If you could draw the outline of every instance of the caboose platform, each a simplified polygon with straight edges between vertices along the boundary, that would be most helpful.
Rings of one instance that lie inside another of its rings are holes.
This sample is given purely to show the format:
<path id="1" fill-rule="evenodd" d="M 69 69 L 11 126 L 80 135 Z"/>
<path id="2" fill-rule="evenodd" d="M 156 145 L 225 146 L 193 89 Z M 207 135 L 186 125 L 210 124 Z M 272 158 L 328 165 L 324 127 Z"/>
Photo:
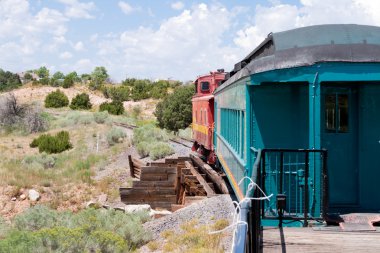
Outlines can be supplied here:
<path id="1" fill-rule="evenodd" d="M 310 253 L 315 252 L 339 252 L 350 253 L 371 252 L 376 253 L 380 252 L 380 227 L 376 227 L 376 231 L 366 232 L 345 232 L 340 230 L 339 226 L 334 226 L 332 227 L 319 227 L 313 228 L 309 227 L 305 228 L 286 227 L 282 228 L 274 227 L 264 227 L 262 233 L 262 248 L 264 253 L 281 252 L 281 253 L 306 252 Z"/>

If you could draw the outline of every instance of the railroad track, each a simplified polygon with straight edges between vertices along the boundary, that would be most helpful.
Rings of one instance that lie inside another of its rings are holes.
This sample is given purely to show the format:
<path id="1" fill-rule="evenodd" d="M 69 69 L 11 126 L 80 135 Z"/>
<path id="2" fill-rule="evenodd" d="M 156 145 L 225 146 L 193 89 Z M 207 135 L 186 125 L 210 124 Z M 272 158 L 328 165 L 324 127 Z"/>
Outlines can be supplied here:
<path id="1" fill-rule="evenodd" d="M 174 143 L 182 145 L 186 147 L 191 148 L 193 144 L 192 145 L 192 141 L 181 137 L 173 137 L 175 138 L 171 138 L 168 140 Z M 134 129 L 138 126 L 128 124 L 126 123 L 122 123 L 114 122 L 113 124 L 117 126 L 129 129 Z"/>

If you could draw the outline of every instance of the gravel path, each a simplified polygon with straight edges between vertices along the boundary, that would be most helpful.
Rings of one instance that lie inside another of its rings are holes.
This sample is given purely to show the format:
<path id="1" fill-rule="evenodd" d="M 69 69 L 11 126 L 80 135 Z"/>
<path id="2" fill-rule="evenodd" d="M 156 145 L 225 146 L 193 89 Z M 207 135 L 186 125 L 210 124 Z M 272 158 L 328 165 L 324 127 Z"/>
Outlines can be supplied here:
<path id="1" fill-rule="evenodd" d="M 144 228 L 145 228 L 151 231 L 153 235 L 153 239 L 159 239 L 161 232 L 168 230 L 173 230 L 176 232 L 180 232 L 180 225 L 195 219 L 199 220 L 199 224 L 213 224 L 216 220 L 223 219 L 227 219 L 231 223 L 235 209 L 231 199 L 230 195 L 217 195 L 219 196 L 212 197 L 193 204 L 177 211 L 170 215 L 162 217 L 158 219 L 148 222 L 144 224 Z M 226 237 L 223 244 L 225 249 L 229 249 L 231 247 L 232 237 L 232 229 Z"/>

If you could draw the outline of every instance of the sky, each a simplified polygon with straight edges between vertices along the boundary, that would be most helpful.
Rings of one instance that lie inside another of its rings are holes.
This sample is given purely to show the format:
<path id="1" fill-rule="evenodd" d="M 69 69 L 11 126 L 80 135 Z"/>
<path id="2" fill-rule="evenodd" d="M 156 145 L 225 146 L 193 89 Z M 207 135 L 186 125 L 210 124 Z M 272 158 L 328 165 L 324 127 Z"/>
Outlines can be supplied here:
<path id="1" fill-rule="evenodd" d="M 114 81 L 118 82 L 127 78 L 172 79 L 184 81 L 193 80 L 199 75 L 221 68 L 231 70 L 236 62 L 242 59 L 258 45 L 270 32 L 277 32 L 312 25 L 334 23 L 350 23 L 380 26 L 380 0 L 266 0 L 212 0 L 188 1 L 166 0 L 32 0 L 0 0 L 0 68 L 14 72 L 19 72 L 46 66 L 52 74 L 57 71 L 65 73 L 76 71 L 80 74 L 89 73 L 97 66 L 104 66 Z"/>

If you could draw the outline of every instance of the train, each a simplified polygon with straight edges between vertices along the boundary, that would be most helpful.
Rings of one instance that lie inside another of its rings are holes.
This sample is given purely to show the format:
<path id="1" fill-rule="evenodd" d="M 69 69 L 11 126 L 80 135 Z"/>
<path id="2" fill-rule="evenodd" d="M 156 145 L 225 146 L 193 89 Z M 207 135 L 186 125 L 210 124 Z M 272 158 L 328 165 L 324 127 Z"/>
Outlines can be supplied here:
<path id="1" fill-rule="evenodd" d="M 380 116 L 380 27 L 349 24 L 329 24 L 305 27 L 269 34 L 266 39 L 243 59 L 235 64 L 230 72 L 218 71 L 198 77 L 195 83 L 196 93 L 193 99 L 193 127 L 194 147 L 210 164 L 219 164 L 225 173 L 236 197 L 240 201 L 249 196 L 262 196 L 257 187 L 274 196 L 267 201 L 252 201 L 250 209 L 254 208 L 254 220 L 260 220 L 260 226 L 305 226 L 314 221 L 337 222 L 335 217 L 349 213 L 379 213 L 380 207 L 377 184 L 380 177 Z M 252 191 L 246 178 L 252 179 L 256 186 Z"/>

